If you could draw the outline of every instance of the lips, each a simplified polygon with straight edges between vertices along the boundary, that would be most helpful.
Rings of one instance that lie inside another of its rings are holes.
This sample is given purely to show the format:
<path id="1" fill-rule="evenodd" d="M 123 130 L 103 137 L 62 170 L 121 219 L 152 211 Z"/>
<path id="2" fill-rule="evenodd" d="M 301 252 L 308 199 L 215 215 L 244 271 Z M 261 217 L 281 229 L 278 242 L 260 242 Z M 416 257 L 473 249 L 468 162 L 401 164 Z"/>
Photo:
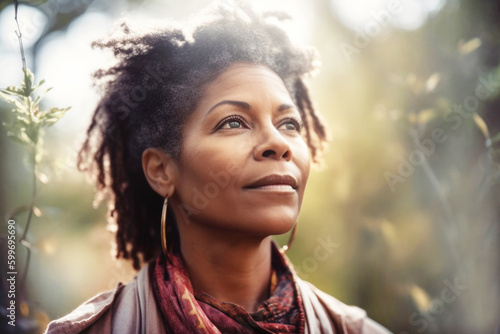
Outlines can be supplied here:
<path id="1" fill-rule="evenodd" d="M 248 189 L 253 189 L 264 188 L 270 186 L 288 186 L 296 190 L 298 186 L 297 180 L 293 177 L 289 175 L 270 175 L 262 178 L 244 187 Z"/>

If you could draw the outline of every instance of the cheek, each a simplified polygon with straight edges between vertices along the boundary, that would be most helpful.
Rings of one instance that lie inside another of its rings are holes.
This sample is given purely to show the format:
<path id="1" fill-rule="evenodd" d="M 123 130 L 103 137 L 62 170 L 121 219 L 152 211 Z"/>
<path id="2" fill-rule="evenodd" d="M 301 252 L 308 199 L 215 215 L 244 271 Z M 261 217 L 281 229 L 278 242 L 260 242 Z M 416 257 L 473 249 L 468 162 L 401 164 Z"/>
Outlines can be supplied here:
<path id="1" fill-rule="evenodd" d="M 206 147 L 206 145 L 198 145 L 196 148 L 190 147 L 191 154 L 183 157 L 180 167 L 180 175 L 178 187 L 178 192 L 182 202 L 187 203 L 198 207 L 203 203 L 203 208 L 213 201 L 217 198 L 221 197 L 233 181 L 232 171 L 231 157 L 231 150 L 214 150 L 212 146 Z"/>
<path id="2" fill-rule="evenodd" d="M 311 158 L 309 149 L 306 143 L 302 140 L 297 143 L 295 151 L 293 155 L 295 158 L 295 163 L 300 172 L 303 179 L 302 182 L 305 185 L 307 181 L 310 169 Z"/>

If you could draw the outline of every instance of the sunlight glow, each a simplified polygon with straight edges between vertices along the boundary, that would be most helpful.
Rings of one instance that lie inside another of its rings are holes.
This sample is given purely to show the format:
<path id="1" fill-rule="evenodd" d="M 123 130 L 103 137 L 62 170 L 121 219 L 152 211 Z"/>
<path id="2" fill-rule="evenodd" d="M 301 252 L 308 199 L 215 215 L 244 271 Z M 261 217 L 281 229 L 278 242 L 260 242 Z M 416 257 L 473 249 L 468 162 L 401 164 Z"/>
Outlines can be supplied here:
<path id="1" fill-rule="evenodd" d="M 70 133 L 81 130 L 88 125 L 90 115 L 96 104 L 97 97 L 92 87 L 92 81 L 91 74 L 103 64 L 102 53 L 90 47 L 91 42 L 106 35 L 111 25 L 111 18 L 101 13 L 89 12 L 76 19 L 68 28 L 66 32 L 51 33 L 42 43 L 37 60 L 40 65 L 37 77 L 46 79 L 47 85 L 55 88 L 46 97 L 46 104 L 62 107 L 71 106 L 72 108 L 68 113 L 69 117 L 65 117 L 53 127 L 61 131 Z"/>
<path id="2" fill-rule="evenodd" d="M 353 30 L 358 30 L 370 21 L 376 20 L 375 17 L 383 11 L 389 12 L 390 16 L 389 20 L 393 26 L 408 30 L 413 30 L 422 26 L 430 15 L 439 11 L 445 5 L 445 0 L 353 0 L 349 1 L 335 0 L 331 0 L 332 7 L 336 12 L 343 23 Z M 399 8 L 397 12 L 391 13 L 391 8 Z"/>

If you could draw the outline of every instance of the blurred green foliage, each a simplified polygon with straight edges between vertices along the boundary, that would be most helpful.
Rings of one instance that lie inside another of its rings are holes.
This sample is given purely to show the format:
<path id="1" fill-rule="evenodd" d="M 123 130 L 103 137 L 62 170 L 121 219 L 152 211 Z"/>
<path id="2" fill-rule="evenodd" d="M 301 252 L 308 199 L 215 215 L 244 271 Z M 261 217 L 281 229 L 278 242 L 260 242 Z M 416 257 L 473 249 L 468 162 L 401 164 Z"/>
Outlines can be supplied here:
<path id="1" fill-rule="evenodd" d="M 36 85 L 33 73 L 29 69 L 22 67 L 24 78 L 20 87 L 10 86 L 5 89 L 0 90 L 0 98 L 13 106 L 12 112 L 14 116 L 11 123 L 3 123 L 6 134 L 12 141 L 25 147 L 25 154 L 28 158 L 27 162 L 32 172 L 31 178 L 33 181 L 30 202 L 29 206 L 25 205 L 14 208 L 8 216 L 6 220 L 14 223 L 14 243 L 20 246 L 24 246 L 25 256 L 19 257 L 22 252 L 16 251 L 21 247 L 14 247 L 14 255 L 8 263 L 4 257 L 1 262 L 7 272 L 16 272 L 15 290 L 5 288 L 8 293 L 8 299 L 2 292 L 2 305 L 11 305 L 11 301 L 15 301 L 15 307 L 18 318 L 8 318 L 9 325 L 2 324 L 2 331 L 11 333 L 17 327 L 16 333 L 29 333 L 39 329 L 49 320 L 45 312 L 37 307 L 27 298 L 26 287 L 26 281 L 31 263 L 30 260 L 33 249 L 30 243 L 26 241 L 33 216 L 40 216 L 40 211 L 35 205 L 37 193 L 36 181 L 40 175 L 37 168 L 43 157 L 43 144 L 44 129 L 56 123 L 70 108 L 57 108 L 53 107 L 47 110 L 40 110 L 39 105 L 43 97 L 51 88 L 45 90 L 34 98 L 35 91 L 43 85 L 44 79 Z M 23 228 L 16 224 L 17 216 L 24 212 L 28 212 L 28 216 Z M 7 254 L 7 242 L 6 234 L 2 234 L 2 253 Z M 2 281 L 6 282 L 5 272 L 1 272 Z M 7 319 L 6 314 L 1 312 L 3 320 Z M 18 264 L 24 263 L 23 268 Z"/>
<path id="2" fill-rule="evenodd" d="M 35 85 L 34 74 L 28 69 L 23 68 L 24 79 L 20 87 L 11 86 L 0 91 L 0 98 L 15 106 L 12 110 L 14 117 L 12 123 L 3 123 L 7 135 L 12 140 L 26 147 L 34 158 L 33 162 L 40 162 L 42 151 L 41 145 L 45 127 L 48 127 L 56 123 L 70 108 L 64 108 L 64 109 L 53 107 L 47 110 L 40 110 L 39 104 L 44 95 L 52 89 L 51 87 L 41 93 L 33 100 L 32 96 L 36 90 L 44 84 L 44 79 Z"/>

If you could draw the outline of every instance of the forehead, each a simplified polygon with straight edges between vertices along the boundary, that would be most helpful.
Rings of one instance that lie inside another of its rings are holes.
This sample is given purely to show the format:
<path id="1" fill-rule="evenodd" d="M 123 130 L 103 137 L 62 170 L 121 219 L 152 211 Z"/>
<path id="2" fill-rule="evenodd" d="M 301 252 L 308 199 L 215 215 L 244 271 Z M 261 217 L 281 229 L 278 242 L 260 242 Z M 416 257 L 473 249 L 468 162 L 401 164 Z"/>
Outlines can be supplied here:
<path id="1" fill-rule="evenodd" d="M 288 103 L 291 99 L 282 79 L 271 69 L 265 66 L 261 65 L 242 63 L 237 63 L 230 66 L 215 79 L 207 85 L 204 95 L 204 99 L 217 99 L 222 97 L 227 98 L 233 96 L 239 96 L 244 97 L 248 95 L 260 94 L 286 100 Z"/>

